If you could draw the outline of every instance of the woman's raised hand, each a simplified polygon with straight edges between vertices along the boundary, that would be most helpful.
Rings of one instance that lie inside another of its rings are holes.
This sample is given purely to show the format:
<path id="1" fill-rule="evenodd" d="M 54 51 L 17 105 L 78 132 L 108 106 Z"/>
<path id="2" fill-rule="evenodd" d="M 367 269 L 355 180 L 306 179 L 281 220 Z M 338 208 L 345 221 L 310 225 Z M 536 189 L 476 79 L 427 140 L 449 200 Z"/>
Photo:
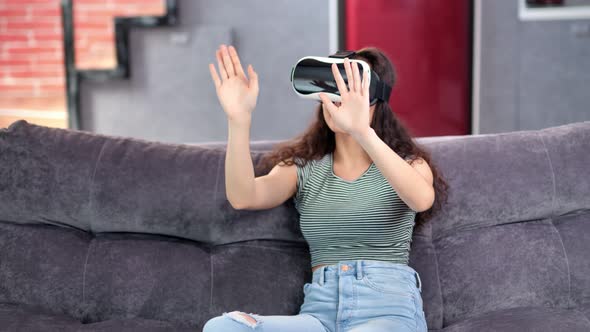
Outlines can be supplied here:
<path id="1" fill-rule="evenodd" d="M 248 73 L 249 79 L 246 77 L 236 50 L 232 45 L 228 47 L 222 44 L 216 52 L 216 56 L 220 74 L 218 75 L 213 64 L 209 64 L 210 73 L 215 84 L 217 95 L 221 105 L 230 120 L 235 121 L 249 121 L 254 108 L 255 108 L 259 91 L 258 76 L 251 65 L 248 66 Z"/>
<path id="2" fill-rule="evenodd" d="M 332 64 L 332 70 L 341 98 L 341 102 L 340 106 L 336 106 L 328 97 L 325 93 L 320 93 L 320 97 L 325 107 L 336 124 L 340 128 L 346 132 L 354 136 L 365 133 L 370 127 L 370 112 L 369 89 L 370 84 L 367 73 L 360 74 L 359 66 L 357 62 L 352 62 L 346 57 L 343 63 L 346 72 L 348 87 L 340 72 L 336 64 Z"/>

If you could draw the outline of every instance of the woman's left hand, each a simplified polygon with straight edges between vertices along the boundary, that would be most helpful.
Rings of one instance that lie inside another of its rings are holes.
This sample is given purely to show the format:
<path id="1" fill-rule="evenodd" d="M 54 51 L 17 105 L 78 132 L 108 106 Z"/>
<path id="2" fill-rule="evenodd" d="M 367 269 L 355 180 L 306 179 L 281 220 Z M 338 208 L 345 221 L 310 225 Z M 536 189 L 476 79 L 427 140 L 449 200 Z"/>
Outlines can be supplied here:
<path id="1" fill-rule="evenodd" d="M 328 98 L 326 94 L 320 92 L 320 98 L 337 126 L 352 136 L 360 135 L 370 129 L 370 112 L 369 89 L 369 82 L 367 82 L 368 75 L 364 74 L 361 81 L 359 68 L 359 64 L 355 62 L 353 66 L 348 58 L 345 58 L 344 65 L 348 82 L 348 88 L 338 69 L 336 64 L 332 64 L 332 71 L 341 96 L 341 105 L 337 106 Z"/>

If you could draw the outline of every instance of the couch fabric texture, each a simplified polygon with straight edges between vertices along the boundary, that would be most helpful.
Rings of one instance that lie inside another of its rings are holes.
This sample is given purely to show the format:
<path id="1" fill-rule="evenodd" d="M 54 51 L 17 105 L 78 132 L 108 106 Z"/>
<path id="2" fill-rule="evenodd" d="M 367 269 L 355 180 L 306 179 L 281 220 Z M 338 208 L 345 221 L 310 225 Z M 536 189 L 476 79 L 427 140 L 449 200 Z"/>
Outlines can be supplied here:
<path id="1" fill-rule="evenodd" d="M 224 175 L 225 144 L 173 144 L 41 126 L 19 120 L 0 130 L 0 331 L 200 331 L 207 319 L 234 310 L 269 315 L 295 315 L 303 301 L 302 285 L 311 279 L 309 250 L 298 226 L 298 216 L 291 199 L 276 208 L 256 211 L 234 210 L 226 199 Z M 424 305 L 429 331 L 590 331 L 590 133 L 590 120 L 538 130 L 495 134 L 416 138 L 417 142 L 428 148 L 451 187 L 447 206 L 414 232 L 409 264 L 421 274 Z M 277 142 L 273 141 L 250 142 L 254 163 Z"/>

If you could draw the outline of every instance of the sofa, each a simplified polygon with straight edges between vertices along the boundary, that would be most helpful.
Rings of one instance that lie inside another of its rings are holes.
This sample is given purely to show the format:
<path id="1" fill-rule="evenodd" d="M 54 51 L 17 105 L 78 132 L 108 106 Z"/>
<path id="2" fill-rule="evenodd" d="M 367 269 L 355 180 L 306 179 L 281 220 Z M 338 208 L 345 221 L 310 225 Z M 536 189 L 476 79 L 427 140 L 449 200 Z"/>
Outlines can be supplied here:
<path id="1" fill-rule="evenodd" d="M 298 227 L 298 215 L 291 200 L 269 210 L 235 210 L 225 197 L 224 167 L 226 143 L 175 144 L 43 126 L 19 120 L 0 130 L 0 331 L 199 331 L 210 318 L 235 310 L 266 315 L 295 315 L 303 302 L 303 285 L 311 279 L 309 249 Z M 414 230 L 409 264 L 420 273 L 425 314 L 430 331 L 590 331 L 590 120 L 542 129 L 491 134 L 415 138 L 428 150 L 451 187 L 445 208 Z M 255 163 L 279 141 L 251 141 L 251 154 Z"/>

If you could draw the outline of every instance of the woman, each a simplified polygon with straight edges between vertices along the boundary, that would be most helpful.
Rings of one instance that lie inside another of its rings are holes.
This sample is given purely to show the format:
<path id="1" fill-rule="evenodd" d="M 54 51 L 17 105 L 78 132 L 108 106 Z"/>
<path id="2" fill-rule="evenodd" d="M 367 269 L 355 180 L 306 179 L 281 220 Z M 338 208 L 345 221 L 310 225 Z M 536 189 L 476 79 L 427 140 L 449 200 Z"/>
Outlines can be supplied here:
<path id="1" fill-rule="evenodd" d="M 235 48 L 222 45 L 216 52 L 219 74 L 212 63 L 209 67 L 220 103 L 228 118 L 229 130 L 225 169 L 227 198 L 235 209 L 267 209 L 276 207 L 292 197 L 300 216 L 301 230 L 310 247 L 313 280 L 303 286 L 305 298 L 298 315 L 260 315 L 235 311 L 212 318 L 205 325 L 203 331 L 318 331 L 427 331 L 421 296 L 421 284 L 417 272 L 408 265 L 410 245 L 414 226 L 428 218 L 446 196 L 446 183 L 432 163 L 430 155 L 416 144 L 386 102 L 378 101 L 372 106 L 369 101 L 369 86 L 356 65 L 345 59 L 344 64 L 348 86 L 334 64 L 332 70 L 343 101 L 335 103 L 322 94 L 315 122 L 302 134 L 290 142 L 283 142 L 263 158 L 258 166 L 266 170 L 273 167 L 267 175 L 255 178 L 249 147 L 249 133 L 252 112 L 256 104 L 259 89 L 258 76 L 250 64 L 247 69 L 249 79 L 245 74 Z M 353 58 L 366 61 L 382 80 L 393 87 L 395 75 L 391 62 L 379 49 L 371 47 L 358 50 Z"/>

